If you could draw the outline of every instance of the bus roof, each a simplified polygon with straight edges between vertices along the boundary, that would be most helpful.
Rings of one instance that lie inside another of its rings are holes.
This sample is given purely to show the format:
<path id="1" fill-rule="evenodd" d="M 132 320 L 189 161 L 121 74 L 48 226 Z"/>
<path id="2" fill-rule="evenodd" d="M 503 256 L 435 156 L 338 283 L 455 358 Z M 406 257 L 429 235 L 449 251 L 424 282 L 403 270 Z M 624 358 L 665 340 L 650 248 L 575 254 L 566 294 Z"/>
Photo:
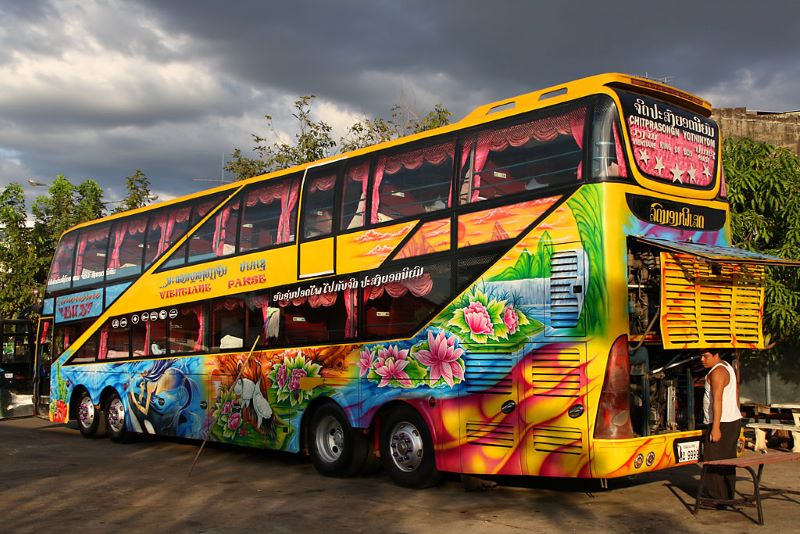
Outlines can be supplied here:
<path id="1" fill-rule="evenodd" d="M 102 218 L 78 224 L 65 232 L 130 215 L 148 211 L 183 202 L 207 195 L 226 191 L 232 193 L 244 185 L 268 179 L 276 178 L 333 162 L 357 157 L 381 150 L 423 139 L 457 131 L 474 126 L 599 93 L 603 87 L 629 90 L 658 97 L 689 109 L 706 117 L 711 115 L 711 104 L 700 97 L 654 80 L 621 73 L 605 73 L 563 83 L 476 107 L 460 121 L 437 128 L 387 141 L 349 152 L 333 155 L 326 158 L 203 190 L 169 200 L 122 212 L 112 214 Z"/>

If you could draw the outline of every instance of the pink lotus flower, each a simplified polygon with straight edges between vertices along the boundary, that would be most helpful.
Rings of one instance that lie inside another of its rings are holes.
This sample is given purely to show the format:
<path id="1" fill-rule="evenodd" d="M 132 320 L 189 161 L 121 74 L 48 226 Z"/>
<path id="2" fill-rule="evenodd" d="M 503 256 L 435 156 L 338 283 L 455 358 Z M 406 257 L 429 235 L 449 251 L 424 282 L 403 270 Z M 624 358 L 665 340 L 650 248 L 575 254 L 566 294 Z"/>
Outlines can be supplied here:
<path id="1" fill-rule="evenodd" d="M 357 363 L 360 370 L 360 377 L 362 377 L 369 372 L 373 365 L 374 360 L 374 356 L 372 352 L 367 349 L 363 349 L 360 354 L 360 359 Z"/>
<path id="2" fill-rule="evenodd" d="M 398 350 L 398 345 L 391 345 L 389 346 L 378 350 L 378 362 L 384 361 L 389 358 L 392 358 L 396 361 L 406 360 L 409 350 Z"/>
<path id="3" fill-rule="evenodd" d="M 240 426 L 242 421 L 240 413 L 232 413 L 229 417 L 227 424 L 228 428 L 232 430 L 236 430 Z"/>
<path id="4" fill-rule="evenodd" d="M 410 388 L 412 384 L 408 375 L 404 370 L 408 364 L 408 360 L 401 360 L 397 361 L 391 357 L 384 360 L 379 360 L 375 369 L 376 373 L 381 376 L 381 380 L 377 387 L 383 387 L 389 384 L 390 380 L 395 379 L 402 385 Z"/>
<path id="5" fill-rule="evenodd" d="M 276 374 L 276 381 L 280 389 L 283 389 L 286 383 L 288 375 L 287 367 L 285 364 L 278 367 Z"/>
<path id="6" fill-rule="evenodd" d="M 469 306 L 463 309 L 463 313 L 465 321 L 473 334 L 493 334 L 493 325 L 489 313 L 483 304 L 479 302 L 472 302 Z"/>
<path id="7" fill-rule="evenodd" d="M 445 382 L 450 386 L 454 386 L 454 378 L 464 380 L 464 370 L 458 360 L 464 351 L 460 348 L 455 348 L 456 337 L 452 335 L 448 338 L 444 332 L 440 332 L 434 337 L 433 332 L 428 331 L 428 350 L 420 350 L 416 355 L 418 361 L 429 368 L 430 372 L 430 379 L 435 382 L 440 378 L 444 378 Z"/>
<path id="8" fill-rule="evenodd" d="M 222 408 L 222 414 L 227 414 L 231 413 L 232 409 L 231 401 L 230 403 L 229 401 L 225 403 Z"/>
<path id="9" fill-rule="evenodd" d="M 508 334 L 514 334 L 518 329 L 518 316 L 516 312 L 512 306 L 506 306 L 504 313 L 504 322 L 508 330 Z"/>
<path id="10" fill-rule="evenodd" d="M 289 384 L 289 389 L 294 392 L 300 388 L 300 379 L 307 376 L 308 374 L 306 370 L 302 368 L 296 368 L 292 370 L 290 381 Z"/>

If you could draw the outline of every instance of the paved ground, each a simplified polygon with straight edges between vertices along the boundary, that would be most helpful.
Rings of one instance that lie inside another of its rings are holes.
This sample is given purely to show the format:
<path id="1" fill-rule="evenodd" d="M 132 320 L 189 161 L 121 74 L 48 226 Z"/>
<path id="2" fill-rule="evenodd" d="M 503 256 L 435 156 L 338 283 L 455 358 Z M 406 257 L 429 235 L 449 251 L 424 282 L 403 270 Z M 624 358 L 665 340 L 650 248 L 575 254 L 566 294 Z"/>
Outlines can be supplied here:
<path id="1" fill-rule="evenodd" d="M 218 532 L 257 530 L 275 532 L 431 532 L 444 533 L 489 532 L 677 532 L 796 532 L 800 521 L 800 462 L 765 467 L 765 485 L 789 490 L 785 497 L 764 500 L 766 528 L 757 526 L 751 519 L 734 511 L 703 510 L 694 518 L 688 508 L 696 487 L 699 469 L 694 465 L 613 483 L 610 490 L 572 481 L 506 479 L 492 490 L 467 492 L 455 476 L 433 489 L 418 491 L 395 487 L 384 474 L 354 479 L 332 479 L 319 476 L 307 460 L 297 456 L 219 446 L 206 446 L 190 478 L 189 468 L 197 450 L 197 443 L 158 440 L 119 444 L 106 440 L 83 439 L 76 430 L 35 418 L 0 420 L 0 515 L 3 532 L 92 532 L 123 528 L 164 532 Z M 748 487 L 741 478 L 739 489 Z M 755 518 L 754 508 L 745 512 Z"/>

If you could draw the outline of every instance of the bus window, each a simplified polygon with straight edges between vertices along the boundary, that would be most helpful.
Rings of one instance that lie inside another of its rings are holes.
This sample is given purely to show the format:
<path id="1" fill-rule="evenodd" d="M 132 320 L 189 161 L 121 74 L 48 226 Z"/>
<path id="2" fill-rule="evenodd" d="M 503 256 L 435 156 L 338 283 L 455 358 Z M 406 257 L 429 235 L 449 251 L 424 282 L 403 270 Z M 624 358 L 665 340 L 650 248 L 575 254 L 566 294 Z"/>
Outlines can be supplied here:
<path id="1" fill-rule="evenodd" d="M 114 324 L 120 324 L 113 322 L 108 322 L 101 328 L 99 341 L 98 356 L 98 360 L 128 358 L 130 357 L 130 329 L 127 327 L 113 327 Z"/>
<path id="2" fill-rule="evenodd" d="M 53 344 L 54 350 L 53 354 L 56 356 L 60 355 L 65 350 L 95 321 L 92 320 L 86 320 L 82 321 L 65 324 L 56 324 L 54 329 Z"/>
<path id="3" fill-rule="evenodd" d="M 245 348 L 252 347 L 258 337 L 258 346 L 264 346 L 276 343 L 279 336 L 280 327 L 279 322 L 279 308 L 271 306 L 268 294 L 255 294 L 247 297 L 245 301 L 246 311 L 246 319 Z"/>
<path id="4" fill-rule="evenodd" d="M 212 217 L 203 224 L 198 231 L 193 234 L 190 240 L 188 261 L 191 263 L 234 254 L 239 215 L 240 197 L 236 196 Z"/>
<path id="5" fill-rule="evenodd" d="M 174 354 L 185 353 L 192 353 L 201 352 L 207 350 L 205 342 L 204 316 L 205 306 L 200 303 L 182 305 L 177 307 L 177 314 L 169 320 L 169 351 Z"/>
<path id="6" fill-rule="evenodd" d="M 462 151 L 459 196 L 461 204 L 469 203 L 516 194 L 547 187 L 576 183 L 581 177 L 581 166 L 586 107 L 582 106 L 560 114 L 508 126 L 497 127 L 483 131 L 465 141 Z"/>
<path id="7" fill-rule="evenodd" d="M 333 229 L 333 214 L 335 187 L 338 170 L 338 165 L 335 165 L 309 171 L 306 181 L 302 211 L 303 239 L 307 239 L 330 235 Z"/>
<path id="8" fill-rule="evenodd" d="M 150 217 L 145 248 L 145 269 L 152 264 L 154 260 L 168 250 L 175 241 L 184 235 L 188 228 L 191 205 L 169 207 L 156 212 Z"/>
<path id="9" fill-rule="evenodd" d="M 340 229 L 351 229 L 363 227 L 365 221 L 364 217 L 366 209 L 367 190 L 370 165 L 370 161 L 364 161 L 353 165 L 349 165 L 344 175 Z"/>
<path id="10" fill-rule="evenodd" d="M 292 241 L 290 228 L 294 228 L 296 221 L 297 185 L 295 179 L 289 178 L 279 181 L 272 181 L 249 188 L 244 194 L 245 203 L 242 216 L 239 249 L 243 252 L 262 249 L 279 244 L 287 243 Z M 292 201 L 292 192 L 294 196 Z"/>
<path id="11" fill-rule="evenodd" d="M 211 319 L 211 332 L 212 336 L 211 347 L 212 351 L 235 349 L 240 349 L 244 347 L 245 327 L 245 308 L 243 299 L 239 297 L 232 297 L 214 301 L 211 305 L 212 309 Z"/>
<path id="12" fill-rule="evenodd" d="M 50 271 L 47 287 L 48 292 L 69 288 L 73 270 L 74 253 L 77 240 L 77 233 L 73 233 L 64 236 L 61 240 L 56 251 Z"/>
<path id="13" fill-rule="evenodd" d="M 74 356 L 70 361 L 70 363 L 90 362 L 96 360 L 98 356 L 100 337 L 100 332 L 98 331 L 89 338 L 76 352 Z"/>
<path id="14" fill-rule="evenodd" d="M 287 300 L 278 301 L 278 319 L 280 323 L 280 340 L 282 344 L 293 345 L 306 345 L 323 343 L 331 341 L 340 341 L 346 338 L 348 325 L 350 326 L 346 301 L 341 292 L 314 295 Z"/>
<path id="15" fill-rule="evenodd" d="M 191 220 L 188 225 L 187 230 L 197 225 L 212 209 L 218 205 L 222 198 L 222 194 L 216 194 L 210 198 L 206 197 L 199 200 L 192 209 L 191 216 Z M 186 264 L 186 256 L 187 242 L 185 242 L 162 264 L 161 268 L 174 267 Z M 174 236 L 172 239 L 173 242 L 183 236 Z"/>
<path id="16" fill-rule="evenodd" d="M 73 288 L 85 286 L 102 282 L 106 268 L 106 257 L 110 227 L 107 225 L 98 228 L 86 229 L 81 232 L 78 239 L 73 280 Z"/>
<path id="17" fill-rule="evenodd" d="M 379 157 L 376 165 L 372 195 L 371 222 L 375 223 L 414 216 L 447 208 L 450 202 L 450 189 L 455 142 L 450 142 L 404 152 L 396 155 Z"/>
<path id="18" fill-rule="evenodd" d="M 615 103 L 610 98 L 604 97 L 595 105 L 592 135 L 592 177 L 601 178 L 622 178 L 627 177 L 627 168 L 618 125 L 619 119 Z"/>
<path id="19" fill-rule="evenodd" d="M 363 293 L 366 335 L 369 339 L 401 337 L 410 335 L 417 329 L 450 299 L 450 263 L 443 263 L 425 266 L 421 275 L 408 279 L 380 284 L 371 283 L 379 280 L 380 275 L 368 275 L 364 282 L 366 286 Z"/>
<path id="20" fill-rule="evenodd" d="M 134 357 L 163 355 L 167 353 L 167 321 L 156 318 L 155 320 L 140 321 L 132 326 L 132 349 Z"/>
<path id="21" fill-rule="evenodd" d="M 113 223 L 110 236 L 109 259 L 106 276 L 107 280 L 118 279 L 142 273 L 142 264 L 144 241 L 147 219 L 147 214 L 141 214 L 135 216 L 118 220 Z"/>

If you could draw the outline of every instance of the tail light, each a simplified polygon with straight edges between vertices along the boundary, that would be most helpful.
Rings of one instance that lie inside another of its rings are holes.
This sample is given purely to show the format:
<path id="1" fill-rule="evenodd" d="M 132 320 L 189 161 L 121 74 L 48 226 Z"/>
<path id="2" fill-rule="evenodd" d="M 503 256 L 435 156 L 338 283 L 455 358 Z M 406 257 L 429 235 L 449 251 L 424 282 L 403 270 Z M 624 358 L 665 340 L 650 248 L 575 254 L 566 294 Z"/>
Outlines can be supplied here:
<path id="1" fill-rule="evenodd" d="M 615 341 L 610 351 L 602 390 L 599 402 L 599 407 L 594 434 L 595 438 L 613 439 L 634 438 L 630 414 L 630 366 L 627 335 L 622 335 Z"/>

